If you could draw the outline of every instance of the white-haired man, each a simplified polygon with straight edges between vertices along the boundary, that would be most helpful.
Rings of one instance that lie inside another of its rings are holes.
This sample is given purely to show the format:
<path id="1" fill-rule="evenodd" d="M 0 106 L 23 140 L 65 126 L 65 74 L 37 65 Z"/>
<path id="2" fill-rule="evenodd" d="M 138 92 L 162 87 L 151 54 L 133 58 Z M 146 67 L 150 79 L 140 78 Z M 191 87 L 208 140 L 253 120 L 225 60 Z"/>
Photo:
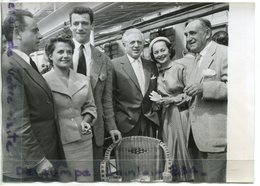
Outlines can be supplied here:
<path id="1" fill-rule="evenodd" d="M 133 28 L 128 30 L 123 34 L 122 41 L 125 51 L 125 55 L 112 61 L 114 67 L 113 80 L 113 86 L 114 108 L 117 126 L 123 136 L 128 136 L 139 135 L 144 136 L 157 137 L 157 135 L 159 124 L 158 114 L 152 110 L 152 103 L 148 95 L 157 88 L 157 78 L 158 72 L 155 63 L 141 58 L 141 53 L 143 52 L 144 44 L 144 37 L 140 30 Z"/>

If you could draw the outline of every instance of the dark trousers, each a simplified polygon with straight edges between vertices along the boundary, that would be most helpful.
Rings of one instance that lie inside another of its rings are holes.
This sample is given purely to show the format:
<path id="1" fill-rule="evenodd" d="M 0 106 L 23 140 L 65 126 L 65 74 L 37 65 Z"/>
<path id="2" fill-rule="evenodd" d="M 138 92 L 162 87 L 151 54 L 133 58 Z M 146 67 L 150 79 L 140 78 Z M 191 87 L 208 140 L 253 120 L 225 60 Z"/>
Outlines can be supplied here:
<path id="1" fill-rule="evenodd" d="M 226 151 L 222 152 L 213 152 L 215 153 L 209 152 L 202 152 L 198 149 L 196 145 L 191 131 L 189 138 L 189 148 L 191 156 L 192 159 L 194 164 L 195 182 L 202 182 L 217 183 L 221 183 L 226 182 L 226 158 L 227 154 Z"/>
<path id="2" fill-rule="evenodd" d="M 147 136 L 151 137 L 158 138 L 158 127 L 152 122 L 143 115 L 143 113 L 142 112 L 137 123 L 134 127 L 135 128 L 131 129 L 128 133 L 122 133 L 122 137 L 135 136 Z"/>
<path id="3" fill-rule="evenodd" d="M 101 181 L 100 168 L 100 164 L 103 159 L 104 159 L 103 154 L 103 146 L 97 146 L 95 142 L 95 140 L 93 140 L 93 160 L 94 176 L 94 181 Z"/>

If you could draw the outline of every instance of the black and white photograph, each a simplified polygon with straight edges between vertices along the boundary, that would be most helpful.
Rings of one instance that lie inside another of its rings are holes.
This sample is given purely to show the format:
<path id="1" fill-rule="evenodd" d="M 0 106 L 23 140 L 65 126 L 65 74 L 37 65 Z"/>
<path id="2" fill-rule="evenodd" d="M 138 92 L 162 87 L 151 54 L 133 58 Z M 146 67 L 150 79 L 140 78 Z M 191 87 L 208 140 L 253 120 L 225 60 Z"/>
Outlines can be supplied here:
<path id="1" fill-rule="evenodd" d="M 1 1 L 1 168 L 1 183 L 32 183 L 36 182 L 51 183 L 91 183 L 95 182 L 134 183 L 254 183 L 255 176 L 254 137 L 255 73 L 254 18 L 255 2 L 231 2 L 155 1 L 145 2 L 117 1 L 113 2 L 87 1 L 72 2 L 68 1 L 44 1 L 30 2 L 15 0 Z"/>

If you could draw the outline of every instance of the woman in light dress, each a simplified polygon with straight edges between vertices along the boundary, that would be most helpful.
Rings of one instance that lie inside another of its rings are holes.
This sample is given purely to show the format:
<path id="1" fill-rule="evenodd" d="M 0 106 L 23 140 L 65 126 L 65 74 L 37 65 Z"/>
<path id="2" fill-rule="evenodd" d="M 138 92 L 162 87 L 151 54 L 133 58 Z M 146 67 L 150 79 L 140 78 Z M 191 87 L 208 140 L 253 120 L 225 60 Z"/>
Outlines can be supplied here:
<path id="1" fill-rule="evenodd" d="M 158 87 L 157 86 L 158 93 L 153 91 L 149 98 L 161 105 L 162 112 L 161 116 L 162 122 L 162 131 L 161 135 L 164 142 L 168 146 L 173 163 L 172 170 L 173 181 L 192 181 L 194 178 L 192 161 L 191 161 L 188 149 L 188 128 L 189 130 L 188 121 L 188 111 L 187 102 L 190 98 L 183 93 L 185 85 L 186 79 L 185 66 L 171 59 L 175 56 L 175 52 L 168 38 L 164 37 L 158 37 L 151 41 L 149 48 L 151 52 L 151 58 L 156 62 L 158 67 L 159 75 L 157 79 Z"/>

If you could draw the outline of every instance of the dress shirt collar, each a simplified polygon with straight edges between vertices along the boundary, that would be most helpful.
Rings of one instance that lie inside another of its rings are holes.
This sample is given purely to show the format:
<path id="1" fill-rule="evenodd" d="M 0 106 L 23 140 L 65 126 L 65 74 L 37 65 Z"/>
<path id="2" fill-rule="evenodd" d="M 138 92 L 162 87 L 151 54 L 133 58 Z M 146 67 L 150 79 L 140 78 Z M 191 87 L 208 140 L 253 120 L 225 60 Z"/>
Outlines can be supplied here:
<path id="1" fill-rule="evenodd" d="M 212 41 L 210 41 L 199 54 L 202 56 L 200 57 L 204 57 L 206 55 L 207 51 L 210 47 L 212 45 Z"/>
<path id="2" fill-rule="evenodd" d="M 141 58 L 140 57 L 136 59 L 132 58 L 131 56 L 127 54 L 127 56 L 131 64 L 135 62 L 136 61 L 137 61 L 141 62 Z"/>
<path id="3" fill-rule="evenodd" d="M 30 57 L 28 55 L 21 51 L 17 49 L 12 49 L 13 53 L 14 52 L 19 56 L 30 65 Z"/>
<path id="4" fill-rule="evenodd" d="M 77 41 L 73 38 L 73 40 L 75 45 L 75 49 L 77 52 L 82 44 Z M 83 44 L 85 49 L 85 51 L 89 51 L 90 49 L 90 42 Z"/>

